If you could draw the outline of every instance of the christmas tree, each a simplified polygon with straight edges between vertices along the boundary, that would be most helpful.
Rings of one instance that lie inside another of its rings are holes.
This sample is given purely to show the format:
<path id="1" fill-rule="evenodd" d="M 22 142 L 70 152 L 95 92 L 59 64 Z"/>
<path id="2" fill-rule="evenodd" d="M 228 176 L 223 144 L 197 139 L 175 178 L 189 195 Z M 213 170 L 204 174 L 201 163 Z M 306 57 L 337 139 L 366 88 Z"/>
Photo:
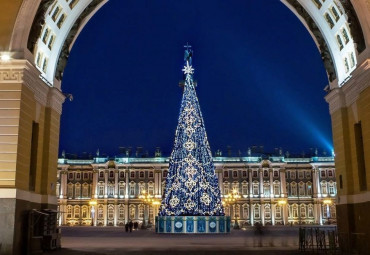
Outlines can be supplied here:
<path id="1" fill-rule="evenodd" d="M 185 46 L 185 65 L 182 70 L 184 73 L 184 81 L 183 94 L 173 150 L 170 157 L 169 168 L 168 175 L 166 181 L 165 195 L 159 212 L 159 216 L 222 216 L 224 215 L 218 182 L 206 133 L 204 123 L 195 89 L 195 84 L 193 78 L 194 70 L 192 66 L 192 58 L 193 52 L 189 46 Z"/>

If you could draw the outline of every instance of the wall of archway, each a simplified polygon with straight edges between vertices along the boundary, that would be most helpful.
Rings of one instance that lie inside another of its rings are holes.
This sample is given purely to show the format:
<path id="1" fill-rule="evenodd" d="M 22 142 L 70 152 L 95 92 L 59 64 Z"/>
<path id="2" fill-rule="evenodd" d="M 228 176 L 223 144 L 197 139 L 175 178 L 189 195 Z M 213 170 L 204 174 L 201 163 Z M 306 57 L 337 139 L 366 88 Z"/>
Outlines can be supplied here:
<path id="1" fill-rule="evenodd" d="M 55 188 L 60 118 L 65 97 L 61 90 L 61 82 L 70 51 L 78 35 L 90 18 L 108 1 L 106 0 L 5 0 L 0 5 L 0 214 L 9 220 L 0 220 L 0 232 L 1 254 L 20 254 L 28 248 L 29 241 L 23 230 L 26 219 L 26 212 L 32 208 L 56 208 Z M 340 232 L 363 233 L 369 238 L 370 232 L 365 227 L 369 225 L 370 217 L 364 213 L 370 209 L 370 79 L 370 0 L 281 0 L 299 19 L 307 28 L 321 53 L 328 76 L 329 84 L 326 98 L 332 118 L 333 135 L 338 176 L 338 227 Z M 343 249 L 368 247 L 370 240 L 358 240 L 356 235 L 340 241 Z"/>

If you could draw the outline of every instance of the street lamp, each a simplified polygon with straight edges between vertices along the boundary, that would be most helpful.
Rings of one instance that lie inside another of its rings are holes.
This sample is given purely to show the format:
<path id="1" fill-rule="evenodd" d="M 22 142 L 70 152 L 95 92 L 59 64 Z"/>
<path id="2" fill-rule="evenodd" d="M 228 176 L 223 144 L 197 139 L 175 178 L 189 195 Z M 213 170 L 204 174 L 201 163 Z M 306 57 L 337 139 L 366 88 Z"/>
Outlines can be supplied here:
<path id="1" fill-rule="evenodd" d="M 223 201 L 222 199 L 222 204 L 225 205 L 230 205 L 236 203 L 239 198 L 240 200 L 240 196 L 241 197 L 238 192 L 237 189 L 234 188 L 232 192 L 224 196 Z M 234 212 L 235 218 L 234 220 L 235 222 L 234 228 L 236 229 L 239 229 L 238 219 L 239 215 L 236 215 Z"/>
<path id="2" fill-rule="evenodd" d="M 327 214 L 327 219 L 329 225 L 330 223 L 330 210 L 329 206 L 332 204 L 332 200 L 328 199 L 324 199 L 326 200 L 323 200 L 323 204 L 327 205 L 326 206 Z"/>
<path id="3" fill-rule="evenodd" d="M 143 190 L 141 195 L 139 197 L 145 205 L 156 207 L 156 206 L 160 205 L 160 201 L 153 196 L 146 192 L 146 190 Z M 145 214 L 144 216 L 143 224 L 144 228 L 146 226 L 145 221 Z M 151 224 L 150 219 L 150 217 L 148 217 L 148 225 L 150 225 Z"/>
<path id="4" fill-rule="evenodd" d="M 90 199 L 89 204 L 91 208 L 91 226 L 92 226 L 96 225 L 94 224 L 95 214 L 95 206 L 97 205 L 97 201 L 95 200 L 91 200 Z"/>

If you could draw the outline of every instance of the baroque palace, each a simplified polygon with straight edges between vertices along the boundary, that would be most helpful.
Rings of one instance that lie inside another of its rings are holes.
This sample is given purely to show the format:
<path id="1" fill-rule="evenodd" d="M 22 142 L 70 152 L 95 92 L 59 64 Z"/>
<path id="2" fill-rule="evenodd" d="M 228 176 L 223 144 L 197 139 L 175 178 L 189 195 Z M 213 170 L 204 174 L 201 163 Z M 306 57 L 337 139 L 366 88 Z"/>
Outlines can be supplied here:
<path id="1" fill-rule="evenodd" d="M 309 224 L 330 224 L 336 222 L 335 200 L 337 193 L 334 157 L 312 157 L 296 158 L 279 156 L 267 157 L 219 157 L 215 156 L 214 161 L 224 204 L 225 213 L 230 216 L 235 227 L 253 225 L 258 222 L 264 225 Z M 150 158 L 124 157 L 111 159 L 100 157 L 88 160 L 62 158 L 58 160 L 58 166 L 56 192 L 58 199 L 59 225 L 121 226 L 131 220 L 140 224 L 150 224 L 154 222 L 164 190 L 168 168 L 169 158 L 158 156 Z"/>

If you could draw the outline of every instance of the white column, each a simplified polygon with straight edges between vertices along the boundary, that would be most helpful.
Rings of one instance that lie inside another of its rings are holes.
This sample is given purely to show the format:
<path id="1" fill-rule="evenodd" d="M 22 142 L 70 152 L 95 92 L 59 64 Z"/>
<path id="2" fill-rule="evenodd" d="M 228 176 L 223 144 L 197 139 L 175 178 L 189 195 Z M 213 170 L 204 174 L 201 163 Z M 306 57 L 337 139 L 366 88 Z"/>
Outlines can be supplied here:
<path id="1" fill-rule="evenodd" d="M 116 203 L 114 206 L 114 226 L 117 226 L 118 212 L 118 206 Z"/>
<path id="2" fill-rule="evenodd" d="M 126 169 L 125 173 L 125 177 L 126 183 L 125 188 L 126 190 L 125 195 L 126 201 L 129 197 L 129 171 L 130 170 Z"/>
<path id="3" fill-rule="evenodd" d="M 284 169 L 280 169 L 280 180 L 281 188 L 280 186 L 281 192 L 281 197 L 285 197 L 287 198 L 286 181 L 286 170 Z"/>
<path id="4" fill-rule="evenodd" d="M 270 177 L 269 175 L 270 179 L 270 197 L 274 197 L 273 182 L 273 171 L 271 168 L 269 171 Z"/>
<path id="5" fill-rule="evenodd" d="M 98 180 L 98 170 L 94 169 L 96 170 L 93 170 L 93 184 L 92 191 L 93 193 L 91 197 L 93 198 L 97 198 L 98 196 L 98 184 L 97 186 Z"/>
<path id="6" fill-rule="evenodd" d="M 271 211 L 272 225 L 275 225 L 275 216 L 276 208 L 276 204 L 271 202 Z"/>
<path id="7" fill-rule="evenodd" d="M 256 205 L 252 204 L 250 206 L 250 220 L 251 226 L 254 226 L 254 210 L 255 206 Z"/>
<path id="8" fill-rule="evenodd" d="M 252 169 L 248 169 L 249 181 L 249 193 L 250 197 L 249 195 L 250 198 L 252 194 L 253 196 L 253 189 L 252 174 Z"/>
<path id="9" fill-rule="evenodd" d="M 63 198 L 67 198 L 67 171 L 65 170 L 66 171 L 61 171 L 61 180 L 60 197 Z"/>
<path id="10" fill-rule="evenodd" d="M 105 200 L 103 207 L 104 222 L 104 224 L 102 225 L 107 226 L 107 204 Z"/>
<path id="11" fill-rule="evenodd" d="M 118 176 L 119 172 L 118 170 L 114 170 L 115 174 L 115 185 L 114 194 L 114 198 L 118 198 Z"/>
<path id="12" fill-rule="evenodd" d="M 264 205 L 266 205 L 261 203 L 261 214 L 260 214 L 262 222 L 262 225 L 265 226 L 265 210 Z"/>
<path id="13" fill-rule="evenodd" d="M 263 191 L 263 170 L 262 167 L 259 171 L 259 175 L 260 189 L 260 197 L 263 197 L 264 192 Z"/>
<path id="14" fill-rule="evenodd" d="M 286 203 L 287 204 L 283 204 L 282 209 L 283 217 L 283 221 L 284 225 L 287 225 L 288 223 L 288 204 Z"/>
<path id="15" fill-rule="evenodd" d="M 106 170 L 104 171 L 105 183 L 105 191 L 104 198 L 107 198 L 108 196 L 108 172 L 110 171 Z"/>

